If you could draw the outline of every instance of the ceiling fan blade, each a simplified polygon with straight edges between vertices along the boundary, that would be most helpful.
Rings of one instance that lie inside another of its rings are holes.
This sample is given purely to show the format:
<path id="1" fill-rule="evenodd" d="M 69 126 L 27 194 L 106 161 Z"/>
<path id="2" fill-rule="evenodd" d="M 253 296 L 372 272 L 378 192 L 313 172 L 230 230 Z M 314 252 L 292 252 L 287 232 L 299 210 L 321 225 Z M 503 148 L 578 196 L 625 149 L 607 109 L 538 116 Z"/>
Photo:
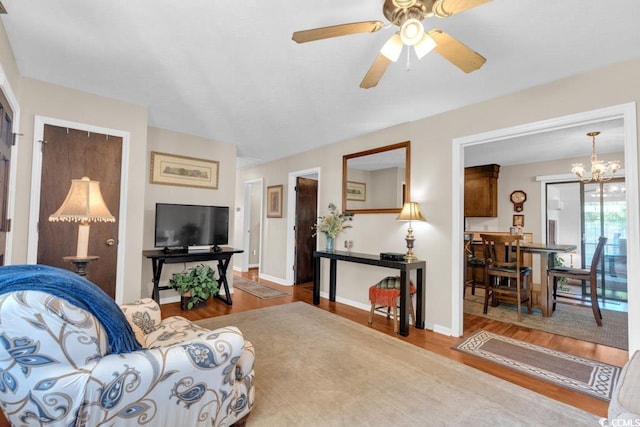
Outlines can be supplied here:
<path id="1" fill-rule="evenodd" d="M 386 56 L 381 53 L 379 53 L 365 76 L 362 81 L 360 85 L 361 88 L 366 89 L 376 86 L 389 65 L 392 61 L 387 58 Z"/>
<path id="2" fill-rule="evenodd" d="M 471 49 L 458 40 L 439 29 L 435 29 L 428 32 L 428 34 L 436 43 L 434 50 L 446 59 L 466 73 L 472 72 L 483 66 L 486 61 L 484 57 Z"/>
<path id="3" fill-rule="evenodd" d="M 442 18 L 454 15 L 483 4 L 488 2 L 492 0 L 437 0 L 433 6 L 433 11 L 435 15 Z"/>
<path id="4" fill-rule="evenodd" d="M 343 36 L 360 33 L 364 33 L 368 32 L 373 33 L 383 28 L 384 24 L 382 21 L 366 21 L 362 22 L 359 22 L 344 24 L 313 29 L 294 32 L 291 38 L 298 43 L 303 43 L 318 40 Z"/>

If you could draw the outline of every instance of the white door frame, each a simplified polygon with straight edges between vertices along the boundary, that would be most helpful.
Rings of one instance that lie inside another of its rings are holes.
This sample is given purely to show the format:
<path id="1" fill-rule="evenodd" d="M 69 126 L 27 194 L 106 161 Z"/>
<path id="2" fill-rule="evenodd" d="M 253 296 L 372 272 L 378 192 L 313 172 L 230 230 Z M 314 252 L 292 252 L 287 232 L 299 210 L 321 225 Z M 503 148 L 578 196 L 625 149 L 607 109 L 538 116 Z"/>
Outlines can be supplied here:
<path id="1" fill-rule="evenodd" d="M 636 104 L 631 102 L 582 113 L 575 114 L 552 119 L 454 139 L 452 149 L 452 268 L 451 272 L 452 282 L 452 309 L 451 330 L 454 335 L 463 336 L 463 285 L 462 280 L 463 250 L 464 160 L 464 147 L 540 133 L 585 124 L 596 123 L 606 120 L 623 118 L 624 124 L 624 137 L 625 171 L 627 187 L 628 229 L 628 255 L 631 260 L 640 259 L 640 228 L 638 190 L 638 150 Z M 640 287 L 630 285 L 628 297 L 628 319 L 629 355 L 640 348 Z M 628 283 L 637 283 L 640 278 L 640 266 L 631 261 L 628 266 Z"/>
<path id="2" fill-rule="evenodd" d="M 242 228 L 243 232 L 242 242 L 243 240 L 243 248 L 248 248 L 243 253 L 242 257 L 241 272 L 247 272 L 249 268 L 250 249 L 251 201 L 252 185 L 259 185 L 260 190 L 259 203 L 260 211 L 259 220 L 260 226 L 258 264 L 258 268 L 260 272 L 262 254 L 263 216 L 263 205 L 264 183 L 263 178 L 254 179 L 245 181 L 244 186 L 244 203 L 243 224 Z"/>
<path id="3" fill-rule="evenodd" d="M 30 201 L 27 262 L 33 264 L 37 263 L 38 243 L 39 236 L 38 229 L 42 166 L 42 152 L 39 148 L 42 143 L 45 125 L 50 125 L 75 129 L 95 133 L 105 134 L 122 138 L 122 153 L 120 191 L 120 208 L 118 214 L 118 240 L 126 243 L 126 222 L 128 183 L 130 132 L 100 127 L 82 123 L 35 115 L 34 133 Z M 124 267 L 126 256 L 126 244 L 118 246 L 115 299 L 116 303 L 123 303 L 124 294 Z"/>
<path id="4" fill-rule="evenodd" d="M 287 229 L 286 270 L 285 285 L 294 285 L 295 243 L 295 234 L 296 196 L 296 181 L 298 177 L 307 177 L 312 176 L 318 180 L 318 189 L 317 208 L 319 212 L 319 207 L 321 180 L 321 169 L 317 167 L 304 170 L 297 171 L 289 173 L 288 181 L 287 204 Z"/>
<path id="5" fill-rule="evenodd" d="M 15 206 L 17 178 L 17 164 L 19 147 L 20 109 L 17 99 L 5 74 L 1 64 L 0 65 L 0 89 L 3 93 L 9 104 L 13 113 L 12 126 L 12 131 L 16 140 L 16 144 L 11 147 L 11 157 L 10 172 L 7 198 L 8 196 L 7 216 L 15 224 Z M 14 224 L 6 235 L 5 257 L 4 262 L 6 266 L 12 263 L 13 253 L 13 238 L 14 234 L 13 230 L 15 226 Z"/>

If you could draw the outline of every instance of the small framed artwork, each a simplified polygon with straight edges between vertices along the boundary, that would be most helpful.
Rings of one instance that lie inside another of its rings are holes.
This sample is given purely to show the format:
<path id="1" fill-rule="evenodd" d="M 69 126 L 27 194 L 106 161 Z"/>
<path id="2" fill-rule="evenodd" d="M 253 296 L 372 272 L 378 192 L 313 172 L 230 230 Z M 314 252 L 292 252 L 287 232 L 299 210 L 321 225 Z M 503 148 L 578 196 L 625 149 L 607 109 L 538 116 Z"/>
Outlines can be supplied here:
<path id="1" fill-rule="evenodd" d="M 283 185 L 278 185 L 274 186 L 267 186 L 267 218 L 282 218 L 283 194 Z"/>
<path id="2" fill-rule="evenodd" d="M 516 227 L 524 227 L 524 215 L 516 214 L 517 215 L 513 215 L 513 226 Z"/>
<path id="3" fill-rule="evenodd" d="M 209 160 L 164 153 L 151 151 L 150 183 L 155 184 L 160 184 L 191 187 L 195 187 L 211 189 L 218 189 L 219 165 L 218 161 Z"/>
<path id="4" fill-rule="evenodd" d="M 347 181 L 346 196 L 347 200 L 358 201 L 366 201 L 366 183 Z"/>

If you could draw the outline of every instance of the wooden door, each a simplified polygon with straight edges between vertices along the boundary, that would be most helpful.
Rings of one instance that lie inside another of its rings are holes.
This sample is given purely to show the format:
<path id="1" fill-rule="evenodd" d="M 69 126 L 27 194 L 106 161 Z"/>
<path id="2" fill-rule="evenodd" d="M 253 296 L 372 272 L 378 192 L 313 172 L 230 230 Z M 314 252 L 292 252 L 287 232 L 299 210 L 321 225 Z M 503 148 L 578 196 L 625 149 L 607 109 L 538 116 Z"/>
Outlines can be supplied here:
<path id="1" fill-rule="evenodd" d="M 13 113 L 6 99 L 0 90 L 0 266 L 4 265 L 4 261 L 6 248 L 6 236 L 9 231 L 8 204 L 8 192 L 11 160 L 11 148 L 13 144 L 13 132 L 12 127 L 13 117 Z"/>
<path id="2" fill-rule="evenodd" d="M 76 254 L 78 223 L 52 222 L 48 220 L 49 216 L 61 206 L 68 192 L 72 179 L 77 179 L 87 176 L 92 180 L 100 182 L 101 193 L 109 210 L 116 218 L 116 222 L 91 222 L 90 229 L 88 255 L 95 255 L 100 257 L 97 261 L 91 262 L 88 268 L 88 278 L 104 290 L 109 295 L 115 298 L 118 242 L 118 220 L 120 197 L 120 184 L 122 153 L 122 138 L 84 131 L 49 125 L 45 125 L 44 129 L 39 221 L 38 263 L 55 266 L 75 271 L 73 264 L 63 261 L 63 256 L 72 256 Z"/>
<path id="3" fill-rule="evenodd" d="M 299 284 L 313 281 L 313 252 L 316 247 L 316 238 L 313 234 L 312 226 L 317 222 L 317 197 L 318 185 L 317 180 L 302 177 L 298 177 L 296 183 L 296 210 L 295 233 L 296 237 L 295 256 L 295 277 L 294 284 Z"/>

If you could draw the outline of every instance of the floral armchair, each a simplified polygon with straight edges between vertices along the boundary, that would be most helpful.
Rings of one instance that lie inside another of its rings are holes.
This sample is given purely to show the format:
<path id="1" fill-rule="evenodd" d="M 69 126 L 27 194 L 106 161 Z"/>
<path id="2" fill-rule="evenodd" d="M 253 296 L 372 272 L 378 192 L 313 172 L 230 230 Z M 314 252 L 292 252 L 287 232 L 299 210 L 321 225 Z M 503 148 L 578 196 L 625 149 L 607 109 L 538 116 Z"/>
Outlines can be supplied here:
<path id="1" fill-rule="evenodd" d="M 144 349 L 120 354 L 109 354 L 105 330 L 95 316 L 49 293 L 28 290 L 11 292 L 0 295 L 0 402 L 5 415 L 13 425 L 119 426 L 136 425 L 167 426 L 226 425 L 243 424 L 252 408 L 254 400 L 254 349 L 237 328 L 231 326 L 210 331 L 202 328 L 181 317 L 173 317 L 161 321 L 159 306 L 150 298 L 121 307 Z"/>

